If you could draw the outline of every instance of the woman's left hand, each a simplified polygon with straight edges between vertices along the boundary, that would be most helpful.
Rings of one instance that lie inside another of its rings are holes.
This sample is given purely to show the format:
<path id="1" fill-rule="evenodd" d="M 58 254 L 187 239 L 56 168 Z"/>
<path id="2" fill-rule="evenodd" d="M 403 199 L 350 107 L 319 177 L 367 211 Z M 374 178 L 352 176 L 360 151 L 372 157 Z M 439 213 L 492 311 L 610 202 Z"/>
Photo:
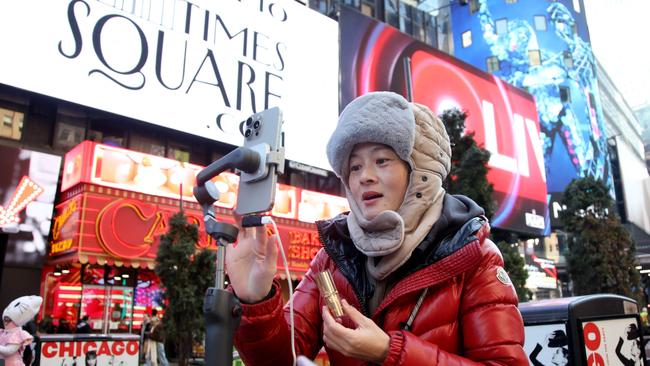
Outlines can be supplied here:
<path id="1" fill-rule="evenodd" d="M 337 351 L 346 356 L 365 360 L 377 363 L 382 363 L 388 354 L 390 342 L 390 336 L 379 327 L 370 319 L 366 317 L 343 299 L 341 302 L 344 313 L 356 324 L 356 329 L 350 329 L 345 327 L 335 320 L 326 306 L 323 306 L 322 312 L 323 320 L 323 340 L 328 347 Z"/>

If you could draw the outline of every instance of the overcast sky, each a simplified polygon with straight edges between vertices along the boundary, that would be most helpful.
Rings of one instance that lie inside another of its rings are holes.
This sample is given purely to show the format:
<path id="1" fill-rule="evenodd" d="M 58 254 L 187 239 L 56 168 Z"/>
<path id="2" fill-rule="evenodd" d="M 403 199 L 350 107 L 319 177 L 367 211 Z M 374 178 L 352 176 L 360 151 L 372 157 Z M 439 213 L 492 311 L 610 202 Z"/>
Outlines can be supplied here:
<path id="1" fill-rule="evenodd" d="M 593 51 L 632 109 L 650 103 L 650 1 L 646 0 L 584 0 L 585 8 Z"/>

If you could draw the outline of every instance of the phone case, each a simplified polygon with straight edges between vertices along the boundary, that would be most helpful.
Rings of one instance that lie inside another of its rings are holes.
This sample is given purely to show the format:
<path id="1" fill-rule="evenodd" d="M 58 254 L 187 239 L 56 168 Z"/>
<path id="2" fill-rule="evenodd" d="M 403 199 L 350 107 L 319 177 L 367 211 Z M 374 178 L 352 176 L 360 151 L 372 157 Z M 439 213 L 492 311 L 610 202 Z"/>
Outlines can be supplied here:
<path id="1" fill-rule="evenodd" d="M 266 155 L 260 161 L 260 168 L 257 172 L 250 174 L 241 172 L 236 211 L 240 215 L 245 215 L 266 212 L 273 208 L 277 180 L 276 165 L 266 163 Z M 244 146 L 259 152 L 264 155 L 270 151 L 277 151 L 282 145 L 282 114 L 278 106 L 253 115 L 244 122 Z"/>

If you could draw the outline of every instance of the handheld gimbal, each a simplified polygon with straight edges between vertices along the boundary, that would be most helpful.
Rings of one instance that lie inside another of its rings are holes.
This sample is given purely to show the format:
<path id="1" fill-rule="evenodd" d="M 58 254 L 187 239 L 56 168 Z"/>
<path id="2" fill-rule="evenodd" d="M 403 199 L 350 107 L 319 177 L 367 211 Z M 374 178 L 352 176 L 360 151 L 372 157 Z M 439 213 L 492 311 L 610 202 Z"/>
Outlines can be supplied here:
<path id="1" fill-rule="evenodd" d="M 261 171 L 266 171 L 266 174 L 282 174 L 284 170 L 284 150 L 282 146 L 275 148 L 266 143 L 260 143 L 250 147 L 241 146 L 204 168 L 197 176 L 193 194 L 202 208 L 203 212 L 206 231 L 217 243 L 217 256 L 215 286 L 208 289 L 204 299 L 203 309 L 206 329 L 205 344 L 205 364 L 210 366 L 217 365 L 232 365 L 234 333 L 241 318 L 242 309 L 240 303 L 233 293 L 225 290 L 224 285 L 225 253 L 227 245 L 236 241 L 239 230 L 235 225 L 217 221 L 213 204 L 219 200 L 220 193 L 214 183 L 210 180 L 225 171 L 231 169 L 237 169 L 246 174 L 257 174 Z M 271 165 L 275 165 L 275 169 L 262 169 L 261 165 Z M 274 182 L 269 188 L 275 190 Z M 240 181 L 240 189 L 244 182 Z M 257 179 L 264 179 L 258 175 Z"/>

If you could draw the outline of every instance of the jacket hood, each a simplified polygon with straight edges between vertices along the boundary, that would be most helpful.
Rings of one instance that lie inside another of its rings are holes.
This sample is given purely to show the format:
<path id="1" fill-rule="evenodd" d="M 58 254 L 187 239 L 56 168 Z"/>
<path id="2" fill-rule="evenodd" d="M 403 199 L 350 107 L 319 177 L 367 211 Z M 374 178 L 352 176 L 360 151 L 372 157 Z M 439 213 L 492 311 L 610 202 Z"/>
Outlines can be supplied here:
<path id="1" fill-rule="evenodd" d="M 441 216 L 424 238 L 412 252 L 408 260 L 393 273 L 394 278 L 402 278 L 453 254 L 468 244 L 477 239 L 476 233 L 484 226 L 489 224 L 484 215 L 484 210 L 472 200 L 466 196 L 445 194 Z M 367 272 L 365 268 L 367 257 L 353 245 L 347 223 L 349 214 L 345 213 L 331 219 L 316 222 L 322 244 L 325 250 L 338 267 L 362 298 L 372 293 L 374 288 L 371 282 L 367 277 Z"/>

